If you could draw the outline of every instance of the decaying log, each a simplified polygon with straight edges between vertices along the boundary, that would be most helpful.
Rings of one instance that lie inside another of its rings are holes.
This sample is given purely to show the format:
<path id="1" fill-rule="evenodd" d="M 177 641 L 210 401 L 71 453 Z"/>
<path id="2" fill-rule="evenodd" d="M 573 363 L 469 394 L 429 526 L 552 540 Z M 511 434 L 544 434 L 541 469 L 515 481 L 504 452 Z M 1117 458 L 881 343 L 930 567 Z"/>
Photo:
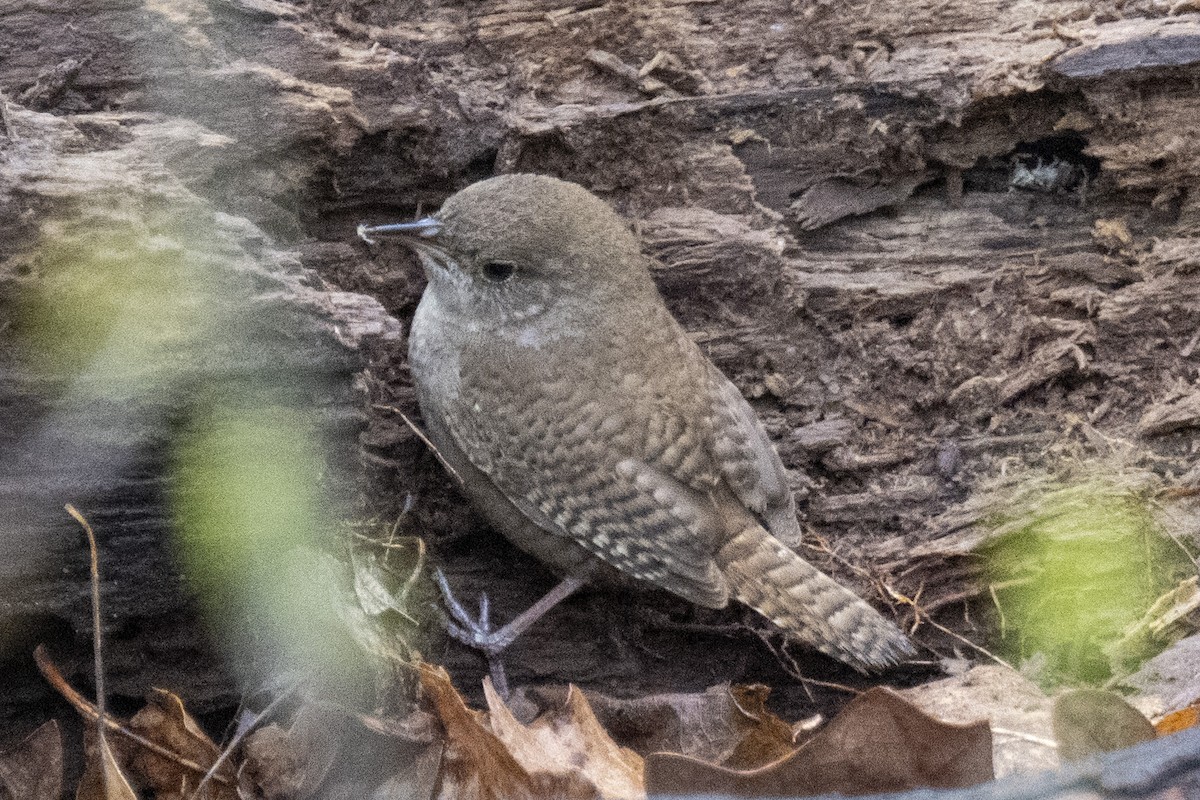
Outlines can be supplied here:
<path id="1" fill-rule="evenodd" d="M 408 254 L 357 242 L 354 226 L 427 212 L 461 186 L 498 171 L 542 171 L 579 181 L 606 197 L 640 230 L 671 310 L 754 403 L 781 452 L 810 526 L 835 553 L 820 564 L 867 594 L 877 570 L 896 570 L 936 535 L 969 537 L 988 507 L 981 486 L 1013 469 L 1039 481 L 1114 462 L 1115 442 L 1130 443 L 1114 468 L 1146 469 L 1167 487 L 1193 467 L 1200 218 L 1200 106 L 1196 10 L 1150 2 L 920 3 L 904 0 L 796 6 L 730 2 L 569 3 L 552 0 L 413 5 L 364 0 L 292 4 L 278 0 L 149 4 L 134 0 L 51 0 L 0 5 L 0 197 L 0 288 L 6 296 L 38 284 L 38 242 L 71 239 L 74 219 L 112 229 L 130 222 L 112 209 L 171 203 L 213 232 L 195 256 L 211 270 L 241 275 L 262 307 L 308 310 L 286 331 L 262 314 L 262 352 L 225 354 L 229 372 L 305 372 L 321 376 L 307 400 L 358 423 L 361 516 L 393 520 L 426 543 L 463 597 L 488 591 L 497 618 L 518 612 L 552 577 L 482 526 L 417 438 L 384 407 L 418 417 L 404 358 L 404 330 L 423 282 Z M 661 595 L 620 599 L 584 594 L 551 616 L 508 661 L 515 682 L 553 677 L 623 694 L 701 688 L 724 679 L 772 682 L 785 717 L 811 702 L 747 628 L 737 611 L 703 612 Z M 106 451 L 105 460 L 74 463 L 66 489 L 86 488 L 114 570 L 114 653 L 126 648 L 120 692 L 171 678 L 182 694 L 228 699 L 233 683 L 168 670 L 145 653 L 163 625 L 197 631 L 166 548 L 161 477 L 153 461 Z M 25 519 L 7 542 L 74 565 L 50 577 L 21 559 L 8 562 L 0 610 L 29 629 L 73 641 L 85 626 L 75 607 L 81 573 L 65 521 L 55 524 L 50 550 L 31 533 L 46 517 Z M 56 384 L 18 360 L 9 300 L 0 317 L 0 405 L 21 423 L 0 429 L 5 496 L 52 508 L 44 486 L 30 494 L 30 430 L 50 417 Z M 137 440 L 172 404 L 153 396 L 108 416 L 89 436 Z M 436 644 L 430 655 L 474 687 L 481 663 L 464 649 Z M 654 627 L 661 618 L 713 626 L 708 638 Z M 834 669 L 820 658 L 801 656 L 814 675 Z M 94 201 L 104 191 L 127 199 L 125 206 Z M 72 459 L 33 462 L 55 471 Z M 169 247 L 197 248 L 181 234 Z"/>

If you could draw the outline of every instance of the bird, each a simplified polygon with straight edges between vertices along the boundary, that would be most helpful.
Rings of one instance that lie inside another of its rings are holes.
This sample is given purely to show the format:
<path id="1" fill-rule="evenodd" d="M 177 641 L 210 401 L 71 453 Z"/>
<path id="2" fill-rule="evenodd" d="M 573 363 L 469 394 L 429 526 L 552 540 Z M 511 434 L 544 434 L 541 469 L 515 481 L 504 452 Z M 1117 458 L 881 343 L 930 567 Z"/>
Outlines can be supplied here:
<path id="1" fill-rule="evenodd" d="M 630 226 L 607 203 L 578 184 L 539 174 L 504 174 L 469 185 L 448 198 L 436 213 L 413 222 L 358 227 L 362 238 L 397 237 L 415 252 L 428 278 L 409 335 L 409 363 L 428 437 L 456 476 L 469 500 L 496 529 L 563 578 L 547 595 L 502 628 L 492 630 L 484 600 L 476 619 L 455 599 L 442 573 L 436 575 L 452 616 L 450 634 L 488 654 L 497 681 L 497 655 L 547 611 L 586 583 L 653 585 L 706 608 L 724 608 L 732 599 L 751 607 L 792 637 L 862 672 L 879 672 L 915 655 L 911 640 L 873 607 L 783 544 L 801 540 L 796 507 L 781 459 L 750 405 L 730 380 L 716 368 L 669 311 L 651 277 L 650 262 Z"/>

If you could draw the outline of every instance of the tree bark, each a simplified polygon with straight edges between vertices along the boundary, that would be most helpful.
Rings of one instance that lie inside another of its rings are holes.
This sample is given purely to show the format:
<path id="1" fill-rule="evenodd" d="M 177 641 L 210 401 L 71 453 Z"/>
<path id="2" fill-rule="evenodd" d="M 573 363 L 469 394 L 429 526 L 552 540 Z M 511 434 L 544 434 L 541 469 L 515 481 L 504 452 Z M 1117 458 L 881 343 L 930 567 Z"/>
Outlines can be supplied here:
<path id="1" fill-rule="evenodd" d="M 488 592 L 496 618 L 512 617 L 553 583 L 550 574 L 484 527 L 394 408 L 420 422 L 405 362 L 405 330 L 423 284 L 409 255 L 357 241 L 354 226 L 428 211 L 465 184 L 498 172 L 541 171 L 579 182 L 608 199 L 639 230 L 668 304 L 716 362 L 753 401 L 791 472 L 813 545 L 804 554 L 883 606 L 891 589 L 939 608 L 936 618 L 971 640 L 987 636 L 957 601 L 973 578 L 965 535 L 1013 485 L 1107 469 L 1147 490 L 1196 488 L 1200 272 L 1200 17 L 1192 4 L 880 0 L 845 4 L 656 0 L 648 3 L 535 1 L 449 4 L 353 0 L 195 0 L 177 5 L 124 0 L 19 1 L 0 8 L 0 241 L 0 291 L 9 298 L 39 289 L 49 246 L 86 253 L 92 231 L 138 227 L 137 258 L 175 247 L 199 273 L 235 276 L 238 298 L 263 311 L 243 339 L 265 345 L 225 351 L 198 337 L 160 355 L 199 364 L 203 376 L 310 375 L 293 402 L 328 409 L 355 450 L 363 515 L 400 521 L 399 532 L 420 535 L 462 598 Z M 84 553 L 59 507 L 69 500 L 89 511 L 104 545 L 118 695 L 165 683 L 204 709 L 230 704 L 235 684 L 219 670 L 167 546 L 162 457 L 195 372 L 178 378 L 177 393 L 142 392 L 103 408 L 71 406 L 71 373 L 47 373 L 20 356 L 27 325 L 16 301 L 6 300 L 0 335 L 2 493 L 14 516 L 4 524 L 3 626 L 23 630 L 12 664 L 43 637 L 78 655 L 87 642 Z M 586 593 L 559 608 L 513 648 L 507 662 L 512 681 L 573 681 L 611 694 L 700 689 L 722 680 L 770 682 L 782 715 L 797 717 L 812 704 L 742 611 L 704 612 L 660 594 L 618 598 Z M 484 672 L 478 657 L 433 635 L 425 650 L 470 688 Z M 36 717 L 36 677 L 30 668 L 0 720 Z M 853 679 L 824 660 L 800 652 L 789 669 L 845 682 Z M 1180 536 L 1197 527 L 1186 493 L 1169 502 Z M 947 654 L 955 640 L 928 636 L 924 642 Z"/>

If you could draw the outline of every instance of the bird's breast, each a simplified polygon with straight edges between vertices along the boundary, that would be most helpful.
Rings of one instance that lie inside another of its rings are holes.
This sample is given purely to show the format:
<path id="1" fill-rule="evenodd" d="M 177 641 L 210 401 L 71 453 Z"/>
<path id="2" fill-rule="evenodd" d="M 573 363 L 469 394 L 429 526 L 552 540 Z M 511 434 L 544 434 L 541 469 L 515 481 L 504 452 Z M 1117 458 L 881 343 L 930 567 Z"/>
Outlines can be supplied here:
<path id="1" fill-rule="evenodd" d="M 424 407 L 428 404 L 434 407 L 442 406 L 458 399 L 461 383 L 460 359 L 462 349 L 461 334 L 454 322 L 449 318 L 433 293 L 425 291 L 419 304 L 410 330 L 409 351 L 410 368 Z"/>

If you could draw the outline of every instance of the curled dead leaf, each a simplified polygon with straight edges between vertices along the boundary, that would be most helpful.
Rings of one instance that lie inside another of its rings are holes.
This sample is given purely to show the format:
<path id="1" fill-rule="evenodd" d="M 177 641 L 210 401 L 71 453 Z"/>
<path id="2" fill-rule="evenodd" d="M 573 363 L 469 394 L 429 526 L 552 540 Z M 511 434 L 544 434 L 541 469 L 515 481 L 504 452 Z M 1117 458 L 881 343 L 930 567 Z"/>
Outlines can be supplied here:
<path id="1" fill-rule="evenodd" d="M 0 754 L 0 789 L 6 790 L 9 796 L 18 800 L 58 800 L 62 790 L 64 764 L 62 740 L 58 725 L 53 719 L 39 727 L 18 744 L 13 750 Z"/>
<path id="2" fill-rule="evenodd" d="M 179 698 L 162 690 L 155 690 L 141 720 L 136 716 L 128 725 L 110 715 L 103 716 L 105 735 L 113 738 L 101 743 L 88 763 L 93 774 L 89 780 L 102 782 L 90 785 L 88 791 L 102 791 L 111 769 L 109 761 L 120 770 L 127 768 L 162 793 L 156 795 L 156 800 L 189 795 L 216 761 L 219 750 L 185 711 Z M 44 646 L 40 645 L 34 651 L 34 660 L 45 679 L 58 692 L 87 720 L 95 722 L 101 716 L 99 710 L 68 683 L 50 657 Z M 209 792 L 201 799 L 237 797 L 231 779 L 232 770 L 222 767 L 211 779 Z M 119 782 L 114 778 L 108 784 L 110 789 Z M 174 748 L 178 744 L 186 754 Z M 90 726 L 86 729 L 92 735 Z"/>
<path id="3" fill-rule="evenodd" d="M 643 761 L 636 753 L 615 743 L 597 720 L 582 691 L 573 686 L 569 687 L 565 703 L 558 709 L 542 714 L 528 726 L 519 722 L 493 688 L 489 679 L 485 679 L 484 688 L 489 710 L 489 724 L 492 731 L 518 762 L 531 771 L 549 768 L 565 772 L 577 772 L 593 784 L 605 800 L 644 800 Z"/>
<path id="4" fill-rule="evenodd" d="M 1194 703 L 1186 707 L 1168 714 L 1158 721 L 1154 726 L 1158 736 L 1170 735 L 1196 726 L 1200 721 L 1200 703 Z"/>
<path id="5" fill-rule="evenodd" d="M 752 769 L 775 761 L 796 750 L 794 730 L 766 708 L 766 701 L 770 693 L 769 687 L 759 684 L 730 686 L 729 696 L 737 713 L 732 724 L 740 735 L 734 750 L 723 762 L 723 766 L 738 769 Z"/>
<path id="6" fill-rule="evenodd" d="M 795 750 L 792 728 L 765 708 L 770 689 L 761 685 L 732 686 L 721 683 L 701 693 L 672 693 L 633 698 L 615 698 L 592 692 L 586 693 L 590 706 L 599 722 L 610 735 L 636 752 L 644 754 L 665 751 L 683 754 L 731 767 L 747 769 L 771 762 Z M 562 687 L 539 687 L 525 691 L 522 700 L 540 712 L 562 705 L 568 691 Z"/>
<path id="7" fill-rule="evenodd" d="M 176 695 L 163 689 L 152 689 L 147 705 L 137 712 L 129 723 L 129 729 L 181 757 L 171 758 L 143 748 L 133 748 L 129 763 L 130 771 L 154 791 L 156 800 L 187 800 L 204 776 L 191 765 L 198 765 L 206 771 L 220 758 L 221 750 L 204 732 L 186 710 L 182 700 Z M 213 779 L 207 783 L 202 800 L 237 800 L 235 766 L 227 760 L 217 770 Z"/>
<path id="8" fill-rule="evenodd" d="M 117 757 L 105 736 L 92 735 L 85 738 L 85 749 L 87 753 L 87 761 L 76 792 L 76 800 L 138 800 L 138 796 L 131 785 L 120 762 L 126 759 Z"/>
<path id="9" fill-rule="evenodd" d="M 441 764 L 439 800 L 507 800 L 511 798 L 560 798 L 564 800 L 591 800 L 601 798 L 597 788 L 578 774 L 537 770 L 532 773 L 519 763 L 506 746 L 491 730 L 482 714 L 468 708 L 451 683 L 447 672 L 441 668 L 422 663 L 419 670 L 420 687 L 444 729 L 444 747 Z"/>
<path id="10" fill-rule="evenodd" d="M 679 754 L 659 753 L 646 758 L 646 787 L 649 794 L 721 794 L 750 797 L 802 796 L 835 793 L 850 795 L 903 791 L 915 788 L 955 788 L 971 786 L 993 779 L 991 731 L 986 722 L 955 726 L 932 718 L 888 689 L 875 688 L 853 700 L 840 714 L 798 750 L 766 766 L 750 770 L 736 770 Z"/>

